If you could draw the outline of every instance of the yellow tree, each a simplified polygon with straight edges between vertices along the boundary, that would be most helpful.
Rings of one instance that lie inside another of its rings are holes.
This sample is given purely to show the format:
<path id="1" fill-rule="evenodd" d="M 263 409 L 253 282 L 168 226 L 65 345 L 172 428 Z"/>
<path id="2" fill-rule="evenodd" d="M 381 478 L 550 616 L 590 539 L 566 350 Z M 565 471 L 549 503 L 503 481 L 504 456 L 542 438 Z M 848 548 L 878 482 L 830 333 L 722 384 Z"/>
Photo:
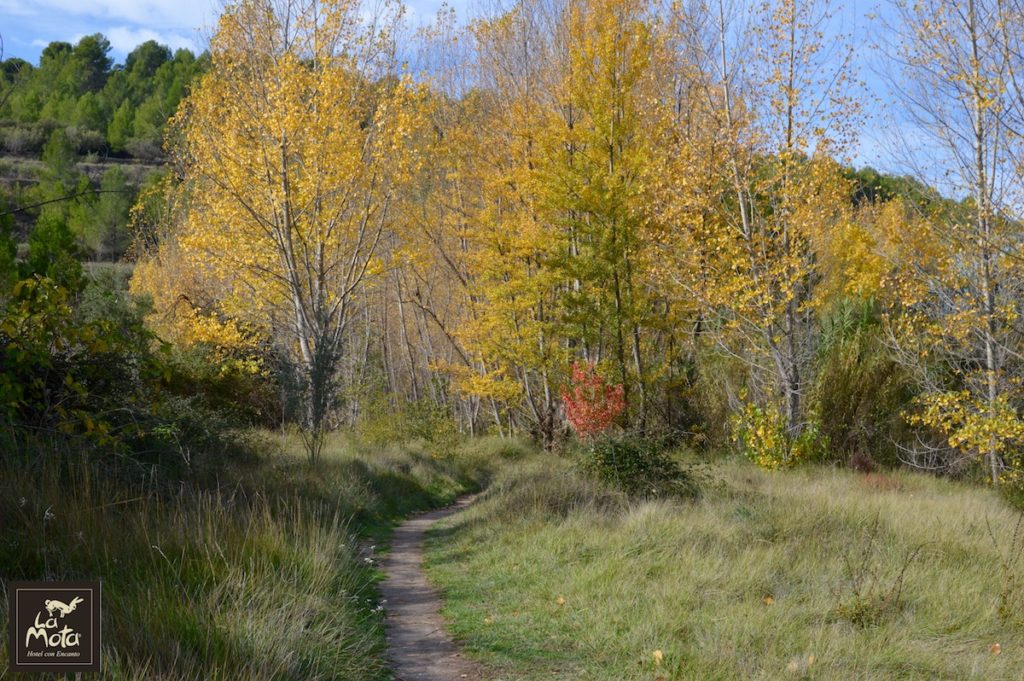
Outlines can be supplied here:
<path id="1" fill-rule="evenodd" d="M 1018 3 L 999 0 L 969 0 L 954 3 L 926 0 L 914 3 L 899 1 L 900 28 L 894 49 L 903 67 L 898 90 L 914 131 L 928 140 L 928 158 L 909 158 L 915 168 L 943 168 L 942 174 L 919 173 L 919 178 L 963 199 L 959 205 L 944 204 L 922 215 L 904 214 L 900 232 L 925 232 L 922 246 L 899 260 L 895 281 L 902 298 L 900 314 L 893 317 L 893 337 L 904 361 L 916 370 L 924 391 L 912 420 L 940 431 L 954 451 L 986 459 L 992 483 L 997 483 L 1007 464 L 1014 463 L 1019 476 L 1019 461 L 1006 460 L 1024 441 L 1024 421 L 1020 417 L 1022 377 L 1020 318 L 1022 293 L 1021 228 L 1020 108 L 1022 92 L 1018 85 L 1024 19 Z"/>
<path id="2" fill-rule="evenodd" d="M 465 251 L 445 261 L 456 261 L 473 310 L 453 332 L 475 365 L 460 382 L 480 395 L 520 403 L 527 421 L 549 444 L 560 424 L 558 391 L 574 356 L 599 362 L 636 397 L 634 411 L 643 423 L 649 374 L 644 336 L 653 319 L 647 242 L 652 221 L 645 201 L 646 180 L 653 172 L 648 109 L 660 103 L 650 98 L 656 40 L 644 3 L 633 0 L 590 0 L 559 2 L 519 2 L 511 9 L 472 24 L 474 89 L 462 99 L 468 128 L 451 131 L 450 138 L 465 146 L 447 180 L 458 187 L 459 206 L 448 212 Z"/>
<path id="3" fill-rule="evenodd" d="M 471 75 L 471 87 L 461 98 L 458 116 L 447 131 L 446 186 L 452 189 L 444 204 L 449 237 L 433 236 L 442 265 L 451 272 L 463 289 L 468 310 L 452 324 L 451 335 L 464 351 L 465 365 L 454 368 L 456 387 L 474 396 L 512 407 L 509 428 L 518 420 L 550 444 L 556 427 L 558 373 L 566 362 L 558 310 L 559 275 L 550 262 L 559 249 L 561 237 L 538 211 L 535 169 L 538 161 L 537 134 L 543 122 L 553 54 L 551 22 L 539 3 L 518 3 L 513 9 L 471 24 L 467 37 L 472 42 L 472 60 L 459 65 Z"/>
<path id="4" fill-rule="evenodd" d="M 244 0 L 225 9 L 211 43 L 212 66 L 174 118 L 169 148 L 189 204 L 185 217 L 175 228 L 175 240 L 160 249 L 177 249 L 183 259 L 220 283 L 207 315 L 243 321 L 262 329 L 290 359 L 301 387 L 303 433 L 311 462 L 319 458 L 337 390 L 336 371 L 345 351 L 346 333 L 364 280 L 375 273 L 377 249 L 392 220 L 392 205 L 397 187 L 418 162 L 407 144 L 416 125 L 418 90 L 396 68 L 394 33 L 401 9 L 389 4 L 371 19 L 354 0 Z"/>
<path id="5" fill-rule="evenodd" d="M 829 242 L 824 236 L 849 221 L 849 191 L 832 156 L 841 152 L 849 140 L 851 115 L 857 109 L 845 94 L 850 83 L 849 53 L 840 40 L 827 50 L 824 35 L 833 12 L 829 2 L 812 0 L 778 0 L 764 5 L 758 17 L 737 4 L 722 1 L 697 4 L 691 11 L 704 18 L 703 24 L 688 16 L 679 21 L 680 42 L 699 66 L 697 92 L 705 101 L 702 120 L 709 124 L 717 141 L 710 145 L 719 168 L 708 171 L 716 180 L 700 189 L 713 197 L 692 206 L 693 198 L 682 193 L 677 251 L 684 256 L 676 276 L 701 304 L 705 334 L 748 369 L 747 390 L 754 403 L 744 414 L 759 414 L 779 430 L 780 457 L 786 460 L 808 422 L 804 395 L 814 354 L 816 287 L 819 278 L 817 245 Z"/>
<path id="6" fill-rule="evenodd" d="M 590 361 L 605 361 L 612 369 L 610 377 L 623 385 L 627 410 L 643 430 L 648 415 L 649 366 L 645 341 L 659 320 L 652 301 L 661 293 L 651 279 L 653 244 L 658 222 L 650 207 L 649 185 L 662 171 L 654 164 L 663 101 L 657 97 L 660 39 L 651 6 L 639 0 L 586 0 L 566 3 L 561 26 L 563 45 L 552 87 L 553 102 L 538 133 L 539 158 L 536 167 L 539 209 L 561 236 L 562 247 L 551 263 L 562 273 L 565 332 L 572 340 L 575 353 Z"/>

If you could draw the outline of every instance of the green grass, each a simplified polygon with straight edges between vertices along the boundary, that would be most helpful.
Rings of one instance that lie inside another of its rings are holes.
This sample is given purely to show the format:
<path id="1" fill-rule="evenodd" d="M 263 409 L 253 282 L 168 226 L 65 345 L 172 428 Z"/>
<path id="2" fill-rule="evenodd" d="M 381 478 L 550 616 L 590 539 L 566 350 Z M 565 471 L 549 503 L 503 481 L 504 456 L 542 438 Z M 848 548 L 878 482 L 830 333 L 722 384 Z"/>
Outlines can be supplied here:
<path id="1" fill-rule="evenodd" d="M 478 505 L 432 533 L 427 556 L 429 575 L 446 593 L 445 615 L 470 654 L 497 669 L 497 679 L 599 679 L 613 681 L 640 679 L 1024 679 L 1024 629 L 1019 621 L 1005 621 L 997 611 L 1004 580 L 998 552 L 988 534 L 989 522 L 1007 554 L 1017 515 L 992 491 L 904 472 L 866 477 L 849 471 L 813 467 L 771 474 L 736 461 L 716 465 L 700 500 L 632 502 L 581 477 L 566 463 L 550 456 L 502 472 Z M 859 601 L 853 594 L 854 577 L 864 581 Z"/>
<path id="2" fill-rule="evenodd" d="M 376 568 L 365 544 L 386 538 L 391 525 L 405 515 L 446 502 L 485 481 L 493 464 L 486 442 L 470 442 L 448 457 L 434 457 L 423 444 L 395 445 L 373 452 L 339 435 L 330 442 L 321 467 L 309 469 L 296 439 L 263 433 L 259 455 L 219 467 L 216 482 L 160 480 L 159 475 L 125 475 L 125 465 L 71 464 L 50 452 L 50 461 L 41 461 L 41 449 L 7 454 L 0 468 L 0 574 L 6 579 L 52 579 L 101 578 L 104 584 L 104 679 L 335 679 L 346 681 L 386 678 L 381 617 L 375 592 Z M 6 598 L 0 598 L 0 640 L 6 641 Z M 0 677 L 7 668 L 7 644 L 0 646 Z"/>

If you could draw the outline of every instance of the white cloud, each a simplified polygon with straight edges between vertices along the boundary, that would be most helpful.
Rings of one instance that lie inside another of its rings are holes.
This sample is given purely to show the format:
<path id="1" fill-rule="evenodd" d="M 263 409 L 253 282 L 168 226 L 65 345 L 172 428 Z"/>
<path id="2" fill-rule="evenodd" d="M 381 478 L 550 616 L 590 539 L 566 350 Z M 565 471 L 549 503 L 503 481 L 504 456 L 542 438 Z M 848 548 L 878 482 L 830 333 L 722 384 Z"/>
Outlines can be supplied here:
<path id="1" fill-rule="evenodd" d="M 130 24 L 137 24 L 164 29 L 171 28 L 180 28 L 192 29 L 210 24 L 217 13 L 218 6 L 214 0 L 90 0 L 86 2 L 79 0 L 35 0 L 33 7 L 40 12 L 55 11 L 67 17 L 86 17 L 104 20 L 114 20 Z"/>
<path id="2" fill-rule="evenodd" d="M 36 61 L 40 50 L 55 40 L 75 43 L 84 35 L 102 32 L 112 45 L 111 56 L 118 61 L 143 41 L 154 40 L 173 49 L 184 48 L 197 52 L 205 48 L 207 37 L 218 16 L 223 0 L 29 0 L 0 0 L 0 25 L 0 35 L 8 44 L 3 56 L 20 56 Z"/>
<path id="3" fill-rule="evenodd" d="M 159 32 L 145 28 L 134 28 L 126 26 L 116 26 L 102 31 L 109 41 L 114 52 L 128 54 L 138 45 L 149 40 L 153 40 L 174 50 L 184 48 L 197 52 L 197 41 L 178 32 Z"/>

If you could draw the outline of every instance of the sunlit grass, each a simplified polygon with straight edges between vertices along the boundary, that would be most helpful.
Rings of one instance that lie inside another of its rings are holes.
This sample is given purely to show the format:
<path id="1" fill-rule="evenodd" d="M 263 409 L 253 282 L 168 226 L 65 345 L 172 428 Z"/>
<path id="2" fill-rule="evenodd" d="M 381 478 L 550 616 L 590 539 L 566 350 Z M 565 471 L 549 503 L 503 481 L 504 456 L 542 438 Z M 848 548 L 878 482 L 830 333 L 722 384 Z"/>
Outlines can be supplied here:
<path id="1" fill-rule="evenodd" d="M 867 477 L 841 470 L 814 468 L 769 474 L 740 462 L 712 468 L 714 478 L 699 501 L 630 503 L 579 478 L 563 463 L 549 458 L 506 472 L 480 504 L 433 536 L 428 556 L 430 574 L 448 596 L 445 613 L 472 654 L 498 668 L 500 679 L 953 679 L 1024 679 L 1024 630 L 997 615 L 998 596 L 1004 585 L 997 550 L 988 534 L 987 524 L 1008 543 L 1016 515 L 988 490 L 906 473 Z M 852 622 L 853 578 L 875 574 L 876 592 L 865 597 L 869 618 Z M 898 599 L 884 600 L 894 586 L 902 586 Z"/>

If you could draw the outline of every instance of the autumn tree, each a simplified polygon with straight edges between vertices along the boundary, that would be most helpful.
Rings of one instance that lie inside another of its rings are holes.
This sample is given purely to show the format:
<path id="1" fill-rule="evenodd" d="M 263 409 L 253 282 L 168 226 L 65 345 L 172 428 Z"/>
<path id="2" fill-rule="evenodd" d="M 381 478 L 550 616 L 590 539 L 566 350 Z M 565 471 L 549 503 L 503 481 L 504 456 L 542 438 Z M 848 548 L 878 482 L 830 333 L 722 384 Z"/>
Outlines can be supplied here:
<path id="1" fill-rule="evenodd" d="M 680 192 L 676 210 L 681 219 L 676 239 L 670 242 L 678 262 L 677 280 L 701 303 L 702 333 L 749 370 L 745 393 L 791 444 L 800 437 L 810 419 L 806 411 L 805 395 L 814 356 L 819 249 L 830 241 L 827 235 L 848 220 L 849 190 L 833 157 L 848 146 L 851 116 L 857 111 L 847 93 L 851 82 L 849 50 L 839 38 L 826 50 L 825 33 L 835 9 L 827 2 L 784 0 L 768 3 L 755 14 L 740 4 L 721 2 L 697 4 L 692 16 L 679 21 L 679 43 L 688 52 L 687 64 L 696 64 L 694 92 L 705 101 L 701 120 L 710 125 L 716 140 L 710 147 L 719 167 L 709 169 L 718 186 L 705 184 L 704 195 L 714 197 L 694 205 L 692 196 Z"/>
<path id="2" fill-rule="evenodd" d="M 580 437 L 587 439 L 592 438 L 609 429 L 614 423 L 624 407 L 622 385 L 609 385 L 595 369 L 594 365 L 577 362 L 572 365 L 570 388 L 563 388 L 561 396 L 565 406 L 567 419 L 575 433 Z"/>
<path id="3" fill-rule="evenodd" d="M 955 451 L 986 459 L 991 480 L 996 484 L 1007 465 L 1020 466 L 1011 454 L 1024 440 L 1024 420 L 1020 419 L 1022 366 L 1020 357 L 1021 229 L 1020 105 L 1022 94 L 1017 78 L 1021 67 L 1020 37 L 1024 32 L 1024 19 L 1018 3 L 979 0 L 951 3 L 928 0 L 898 3 L 900 24 L 891 48 L 903 68 L 895 80 L 904 110 L 917 133 L 928 140 L 928 159 L 910 159 L 920 178 L 963 200 L 957 205 L 923 212 L 909 205 L 902 219 L 904 235 L 924 234 L 916 248 L 905 248 L 894 281 L 901 294 L 900 313 L 892 320 L 892 337 L 903 361 L 914 369 L 923 391 L 911 419 L 940 433 Z M 928 174 L 923 168 L 941 168 L 941 174 Z"/>
<path id="4" fill-rule="evenodd" d="M 657 98 L 657 72 L 660 36 L 650 6 L 635 0 L 593 0 L 567 3 L 564 20 L 565 44 L 555 89 L 554 121 L 542 129 L 539 164 L 540 205 L 564 234 L 565 247 L 555 260 L 565 282 L 563 313 L 573 350 L 586 361 L 606 361 L 615 367 L 615 380 L 623 386 L 625 409 L 631 412 L 641 430 L 646 426 L 650 382 L 647 352 L 644 342 L 656 324 L 657 315 L 653 302 L 658 285 L 651 280 L 654 236 L 659 217 L 648 209 L 647 183 L 660 173 L 653 150 L 660 137 L 658 112 L 664 103 Z"/>
<path id="5" fill-rule="evenodd" d="M 211 43 L 212 68 L 186 100 L 175 118 L 171 151 L 189 207 L 167 250 L 200 270 L 213 291 L 208 309 L 189 310 L 192 321 L 233 319 L 258 329 L 280 348 L 301 386 L 302 428 L 310 461 L 318 461 L 338 393 L 337 371 L 346 351 L 347 333 L 364 282 L 379 270 L 378 247 L 392 225 L 395 190 L 417 160 L 407 142 L 415 123 L 417 90 L 399 71 L 394 34 L 401 9 L 391 4 L 369 19 L 361 4 L 347 0 L 244 0 L 225 9 Z M 159 281 L 152 271 L 159 266 L 160 253 L 153 265 L 140 274 Z"/>
<path id="6" fill-rule="evenodd" d="M 544 123 L 554 50 L 553 16 L 542 3 L 526 2 L 470 25 L 468 37 L 473 44 L 473 60 L 466 66 L 473 75 L 473 89 L 465 94 L 461 117 L 447 139 L 456 149 L 449 156 L 448 182 L 458 190 L 457 203 L 449 207 L 449 244 L 453 246 L 442 258 L 465 292 L 468 310 L 452 323 L 451 335 L 462 348 L 466 361 L 451 367 L 458 389 L 491 402 L 500 420 L 497 403 L 507 403 L 514 412 L 508 424 L 511 430 L 516 420 L 537 434 L 546 445 L 552 442 L 557 426 L 557 382 L 566 354 L 559 316 L 559 275 L 551 261 L 564 245 L 562 235 L 539 210 L 536 171 L 539 156 L 537 136 Z"/>
<path id="7" fill-rule="evenodd" d="M 464 118 L 446 132 L 446 160 L 453 165 L 445 180 L 458 189 L 441 211 L 450 218 L 451 237 L 438 266 L 452 271 L 467 300 L 467 314 L 453 325 L 451 334 L 466 360 L 453 369 L 458 385 L 497 408 L 498 402 L 509 404 L 549 445 L 564 422 L 559 394 L 574 358 L 606 364 L 625 387 L 627 404 L 642 426 L 648 409 L 649 368 L 647 330 L 656 319 L 651 302 L 650 236 L 654 219 L 646 208 L 645 181 L 658 172 L 649 155 L 654 143 L 650 126 L 653 85 L 657 36 L 645 3 L 608 0 L 565 2 L 535 0 L 518 4 L 470 25 L 472 88 L 464 92 L 459 108 Z M 433 237 L 434 247 L 442 247 L 442 238 Z"/>
<path id="8" fill-rule="evenodd" d="M 423 164 L 403 204 L 408 216 L 408 228 L 401 231 L 401 239 L 390 248 L 392 266 L 384 286 L 378 321 L 386 380 L 391 395 L 404 395 L 413 402 L 430 398 L 448 409 L 464 430 L 473 433 L 490 421 L 501 434 L 511 433 L 508 399 L 516 400 L 520 393 L 515 379 L 492 372 L 484 353 L 476 353 L 467 345 L 466 326 L 486 313 L 475 281 L 478 270 L 472 267 L 476 228 L 469 222 L 478 214 L 482 173 L 477 143 L 486 136 L 490 112 L 476 96 L 461 97 L 459 79 L 465 65 L 464 56 L 449 54 L 460 42 L 450 13 L 430 28 L 425 50 L 430 52 L 429 62 L 421 54 L 418 69 L 431 73 L 433 95 L 427 109 L 433 133 L 425 143 L 431 161 Z"/>

